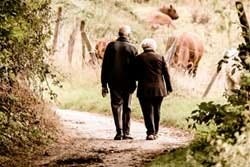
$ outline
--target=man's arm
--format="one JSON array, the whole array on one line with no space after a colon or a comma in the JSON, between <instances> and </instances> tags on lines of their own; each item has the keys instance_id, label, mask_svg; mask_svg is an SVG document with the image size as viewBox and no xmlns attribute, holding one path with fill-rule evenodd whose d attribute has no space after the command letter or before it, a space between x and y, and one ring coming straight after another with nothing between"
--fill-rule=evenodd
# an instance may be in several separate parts
<instances>
[{"instance_id":1,"label":"man's arm","mask_svg":"<svg viewBox=\"0 0 250 167\"><path fill-rule=\"evenodd\" d=\"M110 61L112 60L110 60L112 52L112 43L109 43L106 48L104 54L102 65L101 72L101 80L102 88L107 88L108 78L109 80L110 65Z\"/></svg>"},{"instance_id":2,"label":"man's arm","mask_svg":"<svg viewBox=\"0 0 250 167\"><path fill-rule=\"evenodd\" d=\"M137 49L134 47L131 48L130 63L129 71L130 81L130 93L133 93L135 91L136 87L136 77L135 73L136 71L136 57L138 53Z\"/></svg>"}]
</instances>

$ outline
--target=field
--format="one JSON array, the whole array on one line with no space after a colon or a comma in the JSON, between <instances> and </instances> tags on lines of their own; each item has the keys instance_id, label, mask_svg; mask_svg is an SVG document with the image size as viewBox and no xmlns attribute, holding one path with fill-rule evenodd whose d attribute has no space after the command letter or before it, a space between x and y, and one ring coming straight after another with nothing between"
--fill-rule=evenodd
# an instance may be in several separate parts
<instances>
[{"instance_id":1,"label":"field","mask_svg":"<svg viewBox=\"0 0 250 167\"><path fill-rule=\"evenodd\" d=\"M52 58L56 65L65 76L62 89L54 88L58 94L57 104L62 108L67 108L102 113L107 115L111 115L109 97L102 98L101 94L100 73L101 62L93 67L87 63L90 58L87 54L84 67L81 66L82 58L82 49L79 28L76 34L72 61L71 65L68 61L67 53L69 36L73 28L80 19L86 21L86 32L93 46L97 40L102 38L113 39L117 38L117 29L122 24L127 24L131 26L133 33L131 39L141 53L140 42L147 37L152 37L157 41L158 47L157 51L164 56L165 52L165 47L164 43L169 36L176 35L186 32L192 32L197 34L201 39L205 48L205 52L199 64L197 75L194 79L170 68L171 79L173 84L174 92L164 99L161 114L161 121L162 125L175 126L186 129L187 125L185 118L189 116L192 110L196 109L198 104L202 101L208 101L212 100L218 103L226 102L223 96L224 88L224 74L219 75L207 97L201 98L204 92L217 67L217 62L222 58L225 51L230 48L237 47L243 40L241 36L241 30L234 2L230 0L203 0L199 1L193 0L175 0L169 1L165 0L152 0L148 3L137 4L130 0L109 0L109 2L102 0L55 0L53 3L53 8L56 13L58 7L62 7L63 17L60 27L57 49ZM165 27L160 27L157 31L152 31L143 19L144 14L156 9L161 5L170 3L174 5L179 15L179 19L174 22L176 29ZM133 119L142 119L141 111L135 93L132 101L133 115ZM250 2L247 0L242 0L246 11L250 11ZM206 21L199 23L193 22L194 17L200 17Z\"/></svg>"},{"instance_id":2,"label":"field","mask_svg":"<svg viewBox=\"0 0 250 167\"><path fill-rule=\"evenodd\" d=\"M82 51L81 47L80 30L77 30L73 54L72 63L69 65L67 54L69 35L78 20L86 20L86 32L93 46L98 39L102 38L115 39L118 27L125 22L133 28L132 40L141 52L140 42L143 38L152 37L157 40L158 47L157 51L161 54L165 54L164 42L168 36L185 32L194 32L202 39L205 49L204 55L200 61L196 77L192 78L170 68L170 74L174 89L174 92L164 100L162 111L162 121L167 125L179 125L183 126L185 123L184 119L195 108L197 104L203 100L213 100L223 102L224 80L223 74L219 75L207 97L203 99L201 97L211 78L215 71L217 62L222 58L225 50L233 47L237 47L243 40L240 35L241 31L235 7L233 1L227 1L227 3L220 1L202 1L201 3L194 1L175 1L170 2L175 6L180 18L174 22L176 29L166 27L162 27L155 31L152 31L143 19L143 15L148 11L153 10L163 4L171 4L166 1L151 1L150 3L140 4L129 1L110 1L110 3L101 0L97 1L79 1L75 0L71 1L62 1L56 0L53 5L56 14L57 7L62 7L63 18L60 27L57 50L53 57L58 68L65 74L66 78L63 89L58 90L59 97L58 101L61 107L66 108L78 109L87 111L102 112L106 114L110 114L109 98L101 98L100 71L101 63L92 67L86 63L84 68L81 67L82 57L81 58ZM134 114L137 119L142 117L136 96L134 95L133 102ZM199 14L208 19L208 23L193 23L194 11L199 17ZM245 5L245 10L249 9L249 3L243 1ZM85 61L88 62L88 54Z\"/></svg>"}]
</instances>

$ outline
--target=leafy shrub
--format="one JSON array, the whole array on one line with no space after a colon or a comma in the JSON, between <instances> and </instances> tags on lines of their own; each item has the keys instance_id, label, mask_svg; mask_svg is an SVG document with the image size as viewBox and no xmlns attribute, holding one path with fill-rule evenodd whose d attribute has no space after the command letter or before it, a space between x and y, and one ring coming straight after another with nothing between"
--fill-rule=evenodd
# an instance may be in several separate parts
<instances>
[{"instance_id":1,"label":"leafy shrub","mask_svg":"<svg viewBox=\"0 0 250 167\"><path fill-rule=\"evenodd\" d=\"M196 128L197 125L201 125L204 124L208 126L212 125L211 124L215 127L214 131L216 132L215 135L231 143L235 143L236 142L236 138L235 133L237 133L241 134L244 130L244 128L248 125L249 121L249 118L248 111L245 111L245 106L243 105L239 105L235 106L229 103L230 104L225 104L223 105L219 104L215 104L212 102L203 102L198 106L199 108L200 109L192 111L192 115L190 118L193 122L191 125L192 128ZM233 95L228 97L231 99L237 95Z\"/></svg>"},{"instance_id":2,"label":"leafy shrub","mask_svg":"<svg viewBox=\"0 0 250 167\"><path fill-rule=\"evenodd\" d=\"M44 144L49 140L53 138L52 133L51 133L56 126L55 123L56 123L55 118L46 106L43 101L37 99L29 88L16 84L12 88L12 93L8 95L8 89L0 88L0 102L2 109L7 105L6 110L1 110L0 113L0 155L6 155L20 153L24 149L32 150L33 147L39 145Z\"/></svg>"},{"instance_id":3,"label":"leafy shrub","mask_svg":"<svg viewBox=\"0 0 250 167\"><path fill-rule=\"evenodd\" d=\"M233 167L244 167L249 166L250 162L249 158L250 154L250 136L249 129L247 132L242 134L237 137L237 141L234 145L230 144L221 142L222 143L217 144L216 149L218 150L219 154L215 159L217 163L216 166L219 167L225 166L228 167L228 166Z\"/></svg>"},{"instance_id":4,"label":"leafy shrub","mask_svg":"<svg viewBox=\"0 0 250 167\"><path fill-rule=\"evenodd\" d=\"M0 86L0 155L14 154L20 148L26 148L34 144L41 144L43 138L47 138L50 136L45 134L48 123L44 118L44 111L48 111L44 107L43 103L40 99L39 94L35 94L30 90L34 88L38 91L43 90L49 90L52 96L55 94L41 82L46 82L48 77L54 78L54 83L58 83L48 59L49 51L47 44L50 37L50 0L41 0L37 1L29 0L1 0L0 5Z\"/></svg>"},{"instance_id":5,"label":"leafy shrub","mask_svg":"<svg viewBox=\"0 0 250 167\"><path fill-rule=\"evenodd\" d=\"M204 134L199 137L191 146L189 151L190 161L196 161L205 166L238 166L235 164L242 164L242 166L246 165L250 161L246 160L249 155L249 147L246 146L249 142L249 131L250 119L249 106L250 98L249 100L250 84L250 72L245 72L241 78L241 88L238 90L233 90L233 93L229 95L224 95L227 99L227 104L216 104L212 101L208 102L203 102L198 105L198 109L193 111L191 116L187 119L190 121L189 127L195 129L203 126L203 130L201 127L198 132ZM243 64L247 70L249 69L246 61L249 55L250 51L247 44L243 44L239 46L240 56L245 65ZM205 129L208 131L204 131L204 127L210 127ZM239 160L244 160L244 162L239 162ZM239 163L232 162L234 161Z\"/></svg>"}]
</instances>

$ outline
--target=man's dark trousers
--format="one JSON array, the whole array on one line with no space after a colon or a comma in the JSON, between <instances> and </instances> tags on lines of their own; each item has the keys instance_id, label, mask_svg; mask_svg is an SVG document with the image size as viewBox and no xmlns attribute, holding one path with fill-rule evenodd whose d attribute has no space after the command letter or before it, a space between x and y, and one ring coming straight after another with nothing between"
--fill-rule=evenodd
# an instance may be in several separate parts
<instances>
[{"instance_id":1,"label":"man's dark trousers","mask_svg":"<svg viewBox=\"0 0 250 167\"><path fill-rule=\"evenodd\" d=\"M121 91L110 89L111 102L111 106L114 120L116 128L117 134L129 135L130 131L130 123L131 107L130 109L132 94L129 93L125 91Z\"/></svg>"}]
</instances>

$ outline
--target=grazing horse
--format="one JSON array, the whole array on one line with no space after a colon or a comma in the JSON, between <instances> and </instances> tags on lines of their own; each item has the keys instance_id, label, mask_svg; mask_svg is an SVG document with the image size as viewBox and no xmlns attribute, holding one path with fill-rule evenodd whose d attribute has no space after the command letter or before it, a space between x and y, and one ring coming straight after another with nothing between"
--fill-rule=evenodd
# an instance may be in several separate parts
<instances>
[{"instance_id":1,"label":"grazing horse","mask_svg":"<svg viewBox=\"0 0 250 167\"><path fill-rule=\"evenodd\" d=\"M197 35L193 33L186 32L178 36L173 36L168 38L166 43L167 59L168 64L172 67L183 71L186 72L194 77L196 76L196 72L198 67L198 64L203 55L204 51L204 47L202 42L201 40ZM171 53L169 53L170 51L171 49Z\"/></svg>"},{"instance_id":2,"label":"grazing horse","mask_svg":"<svg viewBox=\"0 0 250 167\"><path fill-rule=\"evenodd\" d=\"M151 1L149 0L134 0L134 2L139 3L143 3Z\"/></svg>"},{"instance_id":3,"label":"grazing horse","mask_svg":"<svg viewBox=\"0 0 250 167\"><path fill-rule=\"evenodd\" d=\"M110 41L111 40L105 39L101 39L97 40L95 47L95 54L97 58L97 59L101 59L102 61L104 54L105 50L107 46Z\"/></svg>"},{"instance_id":4,"label":"grazing horse","mask_svg":"<svg viewBox=\"0 0 250 167\"><path fill-rule=\"evenodd\" d=\"M175 20L179 18L179 17L176 10L172 5L168 6L166 5L162 5L158 10L154 11L153 10L147 18L146 21L150 23L152 29L156 29L163 25L166 25L168 27L175 27L172 22L172 20Z\"/></svg>"}]
</instances>

